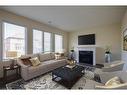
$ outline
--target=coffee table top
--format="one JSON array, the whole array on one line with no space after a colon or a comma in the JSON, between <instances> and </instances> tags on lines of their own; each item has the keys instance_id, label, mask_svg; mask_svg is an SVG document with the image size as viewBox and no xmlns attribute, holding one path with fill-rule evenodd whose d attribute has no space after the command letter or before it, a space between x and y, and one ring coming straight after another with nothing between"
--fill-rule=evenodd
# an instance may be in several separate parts
<instances>
[{"instance_id":1,"label":"coffee table top","mask_svg":"<svg viewBox=\"0 0 127 95\"><path fill-rule=\"evenodd\" d=\"M55 70L53 70L52 74L56 75L66 80L70 81L74 79L74 78L83 74L82 72L84 69L84 67L77 65L75 67L71 68L65 67L67 66L59 68Z\"/></svg>"}]
</instances>

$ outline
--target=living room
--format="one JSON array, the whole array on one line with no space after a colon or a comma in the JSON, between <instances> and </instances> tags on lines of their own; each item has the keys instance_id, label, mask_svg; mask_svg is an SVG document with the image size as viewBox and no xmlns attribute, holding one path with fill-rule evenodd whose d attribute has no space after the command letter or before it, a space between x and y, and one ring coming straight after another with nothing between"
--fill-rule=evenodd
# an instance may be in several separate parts
<instances>
[{"instance_id":1,"label":"living room","mask_svg":"<svg viewBox=\"0 0 127 95\"><path fill-rule=\"evenodd\" d=\"M125 75L126 67L127 60L126 59L127 54L126 53L126 40L124 43L123 41L127 33L126 29L127 25L126 18L127 20L127 12L126 7L122 6L98 6L100 7L94 6L95 7L89 6L81 6L83 7L75 6L70 6L66 7L62 6L1 6L0 9L0 61L1 59L0 66L0 79L2 84L1 89L125 89L127 88ZM72 83L66 87L66 84L70 84L67 82L61 82L65 85L52 81L54 79L53 74L57 76L59 71L66 73L62 70L63 66L74 63L74 66L66 67L70 69L77 68L76 71L80 70L78 76L81 72L80 78ZM39 58L39 62L47 64L48 66L45 65L45 67L40 65L34 67L35 63L33 66L30 73L27 73L27 69L30 66L22 66L18 60L23 55L28 57L35 58ZM84 63L79 61L79 52L82 51L92 51L93 53L92 61L91 66L84 64L82 65L78 63ZM118 77L125 77L125 83L121 83L117 86L105 86L108 81L114 78L118 80ZM92 45L90 44L79 44L80 36L89 36L93 35L94 40ZM9 72L9 76L16 72L22 76L14 81L8 82L5 81L5 77L7 79L7 71ZM106 65L110 65L112 64L116 66L110 68L104 66ZM13 48L14 42L16 48L19 53L15 52ZM61 54L61 57L64 52L64 58L57 59ZM18 85L14 86L15 83L23 83ZM69 81L73 79L66 77ZM105 55L109 55L107 60ZM65 78L65 76L58 74L60 76ZM21 48L18 46L20 41ZM19 66L20 69L19 72L17 71ZM103 84L102 76L105 82ZM18 66L13 63L17 63L18 61ZM52 60L53 64L52 65L50 60ZM44 62L46 61L50 61L49 63ZM8 65L11 70L8 70ZM8 40L10 37L12 41ZM110 76L106 78L103 76ZM16 39L17 43L13 40ZM15 32L19 30L21 32ZM74 76L78 74L74 73ZM16 65L16 69L14 71L15 67Z\"/></svg>"}]
</instances>

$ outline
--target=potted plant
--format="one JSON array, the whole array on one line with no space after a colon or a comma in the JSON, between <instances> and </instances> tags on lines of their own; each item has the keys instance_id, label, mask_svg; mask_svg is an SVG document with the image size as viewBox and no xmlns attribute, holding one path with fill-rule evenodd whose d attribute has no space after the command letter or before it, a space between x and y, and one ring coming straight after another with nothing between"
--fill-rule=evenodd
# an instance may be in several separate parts
<instances>
[{"instance_id":1,"label":"potted plant","mask_svg":"<svg viewBox=\"0 0 127 95\"><path fill-rule=\"evenodd\" d=\"M110 54L111 53L110 50L110 46L106 46L105 51L106 54Z\"/></svg>"},{"instance_id":2,"label":"potted plant","mask_svg":"<svg viewBox=\"0 0 127 95\"><path fill-rule=\"evenodd\" d=\"M105 51L105 61L106 63L110 63L111 61L111 53L110 46L106 46Z\"/></svg>"},{"instance_id":3,"label":"potted plant","mask_svg":"<svg viewBox=\"0 0 127 95\"><path fill-rule=\"evenodd\" d=\"M70 51L71 52L70 55L70 59L73 60L74 60L74 47L72 47Z\"/></svg>"},{"instance_id":4,"label":"potted plant","mask_svg":"<svg viewBox=\"0 0 127 95\"><path fill-rule=\"evenodd\" d=\"M73 52L74 52L74 47L72 47L70 51Z\"/></svg>"}]
</instances>

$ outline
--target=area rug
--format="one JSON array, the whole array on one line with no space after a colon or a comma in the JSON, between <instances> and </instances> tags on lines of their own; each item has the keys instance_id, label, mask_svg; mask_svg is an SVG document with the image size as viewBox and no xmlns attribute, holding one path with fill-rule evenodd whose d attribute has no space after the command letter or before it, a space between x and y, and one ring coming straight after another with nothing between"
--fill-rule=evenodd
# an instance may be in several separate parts
<instances>
[{"instance_id":1,"label":"area rug","mask_svg":"<svg viewBox=\"0 0 127 95\"><path fill-rule=\"evenodd\" d=\"M28 90L26 89L30 90L31 88L31 90L38 89L36 90L51 89L57 89L55 90L59 89L63 90L61 89L67 89L67 88L53 81L52 82L52 77L51 73L44 75L33 79L29 81L26 81L26 82L22 79L16 81L6 84L6 88L9 89L24 89ZM84 89L86 81L86 80L85 76L84 76L80 78L74 85L71 89Z\"/></svg>"}]
</instances>

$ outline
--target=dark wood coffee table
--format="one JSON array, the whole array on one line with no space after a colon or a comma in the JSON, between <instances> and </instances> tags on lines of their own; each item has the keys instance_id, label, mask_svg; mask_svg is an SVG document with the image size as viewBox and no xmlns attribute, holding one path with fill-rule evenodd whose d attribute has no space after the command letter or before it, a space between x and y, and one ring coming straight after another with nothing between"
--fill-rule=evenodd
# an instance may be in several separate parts
<instances>
[{"instance_id":1,"label":"dark wood coffee table","mask_svg":"<svg viewBox=\"0 0 127 95\"><path fill-rule=\"evenodd\" d=\"M69 68L65 66L52 71L52 80L64 86L69 89L71 89L76 82L82 77L83 73L82 72L84 69L84 67L77 65L75 67L71 68Z\"/></svg>"}]
</instances>

